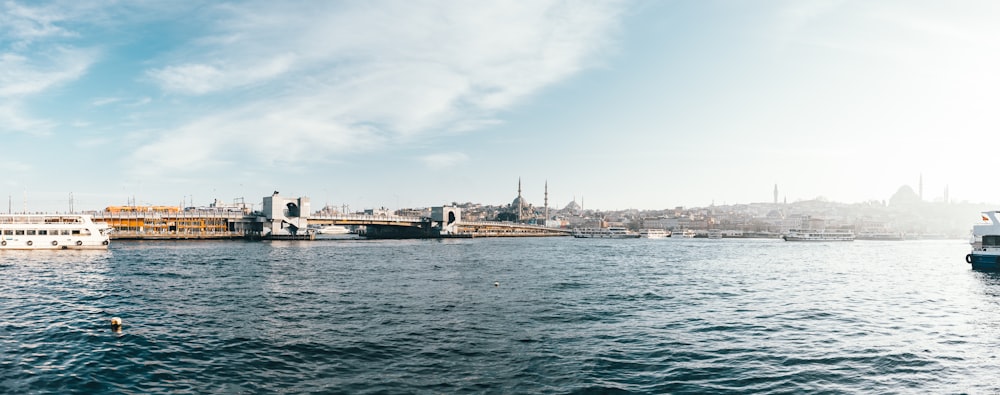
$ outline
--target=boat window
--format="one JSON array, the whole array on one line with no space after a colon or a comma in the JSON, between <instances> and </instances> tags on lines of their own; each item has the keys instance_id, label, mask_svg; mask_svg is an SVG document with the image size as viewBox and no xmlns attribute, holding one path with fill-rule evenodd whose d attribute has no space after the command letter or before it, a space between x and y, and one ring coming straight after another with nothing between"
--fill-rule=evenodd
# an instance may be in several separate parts
<instances>
[{"instance_id":1,"label":"boat window","mask_svg":"<svg viewBox=\"0 0 1000 395\"><path fill-rule=\"evenodd\" d=\"M66 229L64 229L60 231L61 236L62 235L69 235L71 234L70 230Z\"/></svg>"},{"instance_id":2,"label":"boat window","mask_svg":"<svg viewBox=\"0 0 1000 395\"><path fill-rule=\"evenodd\" d=\"M28 235L34 235L36 234L36 230L27 230L26 233Z\"/></svg>"},{"instance_id":3,"label":"boat window","mask_svg":"<svg viewBox=\"0 0 1000 395\"><path fill-rule=\"evenodd\" d=\"M984 247L987 246L993 247L1000 246L1000 235L984 235L982 239L982 244Z\"/></svg>"},{"instance_id":4,"label":"boat window","mask_svg":"<svg viewBox=\"0 0 1000 395\"><path fill-rule=\"evenodd\" d=\"M76 229L75 229L73 230L72 231L72 235L78 235L80 234L80 230Z\"/></svg>"},{"instance_id":5,"label":"boat window","mask_svg":"<svg viewBox=\"0 0 1000 395\"><path fill-rule=\"evenodd\" d=\"M48 231L46 230L39 230L38 233L38 235L48 235Z\"/></svg>"},{"instance_id":6,"label":"boat window","mask_svg":"<svg viewBox=\"0 0 1000 395\"><path fill-rule=\"evenodd\" d=\"M24 235L25 233L25 231L23 230L15 230L15 235Z\"/></svg>"},{"instance_id":7,"label":"boat window","mask_svg":"<svg viewBox=\"0 0 1000 395\"><path fill-rule=\"evenodd\" d=\"M3 229L3 235L12 235L14 234L13 230L9 229L5 229L4 231Z\"/></svg>"}]
</instances>

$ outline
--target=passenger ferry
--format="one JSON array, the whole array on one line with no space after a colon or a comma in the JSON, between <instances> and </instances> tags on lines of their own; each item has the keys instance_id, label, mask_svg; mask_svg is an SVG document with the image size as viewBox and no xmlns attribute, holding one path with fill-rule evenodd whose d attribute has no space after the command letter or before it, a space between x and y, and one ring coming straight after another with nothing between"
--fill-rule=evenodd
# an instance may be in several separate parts
<instances>
[{"instance_id":1,"label":"passenger ferry","mask_svg":"<svg viewBox=\"0 0 1000 395\"><path fill-rule=\"evenodd\" d=\"M665 238L669 236L669 234L666 230L662 229L644 229L640 231L640 237L645 238L654 239Z\"/></svg>"},{"instance_id":2,"label":"passenger ferry","mask_svg":"<svg viewBox=\"0 0 1000 395\"><path fill-rule=\"evenodd\" d=\"M988 211L981 213L981 221L972 227L972 236L970 242L972 249L971 253L966 255L966 262L971 264L972 268L978 270L1000 270L1000 223L998 223L996 215L999 211Z\"/></svg>"},{"instance_id":3,"label":"passenger ferry","mask_svg":"<svg viewBox=\"0 0 1000 395\"><path fill-rule=\"evenodd\" d=\"M628 238L639 238L641 234L630 231L623 227L607 227L605 228L578 228L573 230L572 235L577 238L613 238L617 239Z\"/></svg>"},{"instance_id":4,"label":"passenger ferry","mask_svg":"<svg viewBox=\"0 0 1000 395\"><path fill-rule=\"evenodd\" d=\"M670 237L673 238L693 238L697 235L696 234L693 230L689 229L687 229L681 230L680 229L672 231Z\"/></svg>"},{"instance_id":5,"label":"passenger ferry","mask_svg":"<svg viewBox=\"0 0 1000 395\"><path fill-rule=\"evenodd\" d=\"M0 250L46 250L69 249L107 249L109 244L109 236L112 228L102 222L94 223L89 215L77 214L30 215L24 214L0 214Z\"/></svg>"},{"instance_id":6,"label":"passenger ferry","mask_svg":"<svg viewBox=\"0 0 1000 395\"><path fill-rule=\"evenodd\" d=\"M791 229L782 237L786 241L855 241L855 234L850 230L827 230Z\"/></svg>"}]
</instances>

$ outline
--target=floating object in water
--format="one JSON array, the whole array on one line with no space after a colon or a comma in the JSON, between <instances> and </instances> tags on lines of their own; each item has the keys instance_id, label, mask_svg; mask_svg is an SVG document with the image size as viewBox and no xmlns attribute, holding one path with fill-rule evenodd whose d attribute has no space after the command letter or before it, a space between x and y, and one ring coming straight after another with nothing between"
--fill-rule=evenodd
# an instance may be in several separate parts
<instances>
[{"instance_id":1,"label":"floating object in water","mask_svg":"<svg viewBox=\"0 0 1000 395\"><path fill-rule=\"evenodd\" d=\"M494 287L499 287L500 283L498 282L494 282Z\"/></svg>"},{"instance_id":2,"label":"floating object in water","mask_svg":"<svg viewBox=\"0 0 1000 395\"><path fill-rule=\"evenodd\" d=\"M122 322L121 318L117 317L113 317L111 320L111 328L113 332L120 333L122 329Z\"/></svg>"}]
</instances>

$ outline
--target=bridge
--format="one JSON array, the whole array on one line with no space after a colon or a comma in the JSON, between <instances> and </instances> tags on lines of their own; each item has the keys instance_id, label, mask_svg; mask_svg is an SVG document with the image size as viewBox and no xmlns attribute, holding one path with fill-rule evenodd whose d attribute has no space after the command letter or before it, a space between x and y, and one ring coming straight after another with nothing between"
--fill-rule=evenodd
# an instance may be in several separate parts
<instances>
[{"instance_id":1,"label":"bridge","mask_svg":"<svg viewBox=\"0 0 1000 395\"><path fill-rule=\"evenodd\" d=\"M461 221L457 220L449 224L441 220L436 221L430 217L409 217L386 215L369 215L347 214L346 215L314 216L308 217L308 224L326 226L333 225L354 227L363 230L360 234L369 238L461 238L484 237L530 237L569 236L571 230L534 225L491 221Z\"/></svg>"},{"instance_id":2,"label":"bridge","mask_svg":"<svg viewBox=\"0 0 1000 395\"><path fill-rule=\"evenodd\" d=\"M332 225L349 226L358 230L359 234L371 239L503 237L524 237L569 236L571 231L564 229L508 222L474 221L462 221L460 208L446 206L434 207L430 217L414 217L387 215L348 214L332 215L305 215L309 210L309 198L285 198L276 194L264 198L264 211L249 213L237 210L181 210L175 207L160 208L148 207L136 207L126 210L121 209L90 212L95 221L108 223L115 231L111 233L113 239L233 239L240 238L263 239L314 239L315 227Z\"/></svg>"}]
</instances>

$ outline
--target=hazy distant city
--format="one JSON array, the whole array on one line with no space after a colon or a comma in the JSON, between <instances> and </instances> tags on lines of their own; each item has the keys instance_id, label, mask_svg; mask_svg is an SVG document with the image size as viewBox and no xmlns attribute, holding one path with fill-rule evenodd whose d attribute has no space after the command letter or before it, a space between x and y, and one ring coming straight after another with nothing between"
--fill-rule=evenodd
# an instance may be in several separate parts
<instances>
[{"instance_id":1,"label":"hazy distant city","mask_svg":"<svg viewBox=\"0 0 1000 395\"><path fill-rule=\"evenodd\" d=\"M606 210L584 207L583 201L559 202L547 201L548 192L542 202L529 202L518 192L510 203L497 205L453 201L450 205L462 208L462 221L496 221L526 223L565 228L604 226L621 226L635 230L656 228L669 230L688 229L704 232L710 229L716 229L745 237L775 237L792 229L815 228L836 229L851 229L858 233L898 233L908 239L965 238L980 211L997 209L992 205L983 203L951 202L945 190L943 197L930 201L909 186L902 186L887 200L874 200L858 203L840 203L820 198L788 202L779 197L781 191L774 185L773 201L740 204L710 205L703 207L677 207L654 210ZM430 208L395 209L367 209L362 213L423 217L429 216ZM324 214L341 213L343 208L328 206L318 211Z\"/></svg>"}]
</instances>

